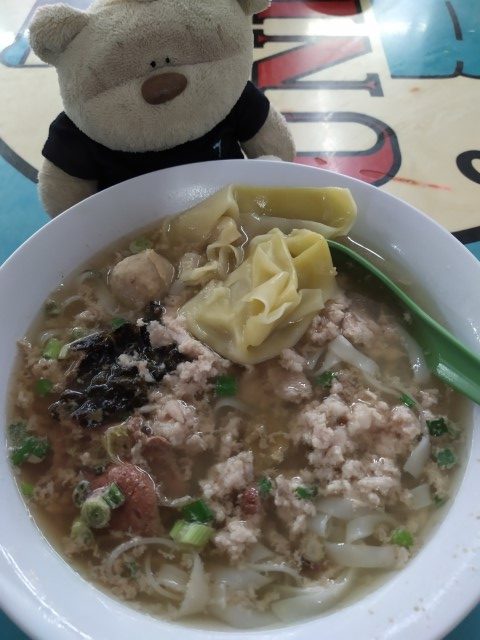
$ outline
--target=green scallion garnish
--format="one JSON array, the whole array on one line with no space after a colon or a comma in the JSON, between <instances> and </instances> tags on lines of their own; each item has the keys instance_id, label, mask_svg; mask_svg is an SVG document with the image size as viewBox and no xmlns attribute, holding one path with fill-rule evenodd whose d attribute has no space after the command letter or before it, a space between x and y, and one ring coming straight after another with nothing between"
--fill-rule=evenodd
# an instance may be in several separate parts
<instances>
[{"instance_id":1,"label":"green scallion garnish","mask_svg":"<svg viewBox=\"0 0 480 640\"><path fill-rule=\"evenodd\" d=\"M449 469L453 467L457 462L457 458L453 451L448 448L437 451L436 456L436 461L438 466L443 469Z\"/></svg>"},{"instance_id":2,"label":"green scallion garnish","mask_svg":"<svg viewBox=\"0 0 480 640\"><path fill-rule=\"evenodd\" d=\"M214 520L214 514L205 502L201 500L198 500L194 502L187 505L182 508L182 515L184 520L191 523L194 522L205 524Z\"/></svg>"},{"instance_id":3,"label":"green scallion garnish","mask_svg":"<svg viewBox=\"0 0 480 640\"><path fill-rule=\"evenodd\" d=\"M56 338L50 338L46 344L42 352L42 357L49 359L57 359L61 351L63 344Z\"/></svg>"},{"instance_id":4,"label":"green scallion garnish","mask_svg":"<svg viewBox=\"0 0 480 640\"><path fill-rule=\"evenodd\" d=\"M136 254L146 250L151 249L153 245L151 241L145 237L141 236L131 242L129 246L130 251L132 254Z\"/></svg>"},{"instance_id":5,"label":"green scallion garnish","mask_svg":"<svg viewBox=\"0 0 480 640\"><path fill-rule=\"evenodd\" d=\"M75 505L80 508L83 504L87 498L90 492L90 482L87 480L82 480L78 482L73 491L72 498Z\"/></svg>"},{"instance_id":6,"label":"green scallion garnish","mask_svg":"<svg viewBox=\"0 0 480 640\"><path fill-rule=\"evenodd\" d=\"M414 542L412 534L408 530L399 528L394 530L391 535L391 542L396 545L408 549L413 546Z\"/></svg>"},{"instance_id":7,"label":"green scallion garnish","mask_svg":"<svg viewBox=\"0 0 480 640\"><path fill-rule=\"evenodd\" d=\"M103 528L107 526L110 520L111 514L111 510L109 506L100 494L97 493L88 497L83 504L81 510L81 517L87 525L93 528Z\"/></svg>"},{"instance_id":8,"label":"green scallion garnish","mask_svg":"<svg viewBox=\"0 0 480 640\"><path fill-rule=\"evenodd\" d=\"M40 462L45 458L50 450L50 444L46 438L30 435L25 438L21 445L13 449L10 456L11 461L16 467L27 461L32 462Z\"/></svg>"},{"instance_id":9,"label":"green scallion garnish","mask_svg":"<svg viewBox=\"0 0 480 640\"><path fill-rule=\"evenodd\" d=\"M305 500L313 500L317 496L318 492L317 487L313 486L300 486L295 489L295 493L298 498Z\"/></svg>"},{"instance_id":10,"label":"green scallion garnish","mask_svg":"<svg viewBox=\"0 0 480 640\"><path fill-rule=\"evenodd\" d=\"M338 375L334 372L330 371L326 371L314 379L314 384L322 387L326 389L330 389L334 380Z\"/></svg>"},{"instance_id":11,"label":"green scallion garnish","mask_svg":"<svg viewBox=\"0 0 480 640\"><path fill-rule=\"evenodd\" d=\"M26 482L22 482L20 486L21 492L24 497L28 499L32 498L34 493L34 485L30 483Z\"/></svg>"},{"instance_id":12,"label":"green scallion garnish","mask_svg":"<svg viewBox=\"0 0 480 640\"><path fill-rule=\"evenodd\" d=\"M433 499L434 505L438 508L442 507L447 501L448 498L446 497L441 497L437 495L435 495Z\"/></svg>"},{"instance_id":13,"label":"green scallion garnish","mask_svg":"<svg viewBox=\"0 0 480 640\"><path fill-rule=\"evenodd\" d=\"M127 321L123 318L120 317L116 317L112 319L111 324L111 329L116 330L125 325Z\"/></svg>"},{"instance_id":14,"label":"green scallion garnish","mask_svg":"<svg viewBox=\"0 0 480 640\"><path fill-rule=\"evenodd\" d=\"M402 393L400 397L400 402L405 405L409 408L413 408L417 405L415 401L412 397L405 393Z\"/></svg>"},{"instance_id":15,"label":"green scallion garnish","mask_svg":"<svg viewBox=\"0 0 480 640\"><path fill-rule=\"evenodd\" d=\"M27 426L25 422L17 422L9 425L8 430L8 437L10 445L15 448L21 446L24 442L28 434L27 430Z\"/></svg>"},{"instance_id":16,"label":"green scallion garnish","mask_svg":"<svg viewBox=\"0 0 480 640\"><path fill-rule=\"evenodd\" d=\"M86 546L90 545L93 541L93 534L91 530L87 524L81 519L78 519L73 522L71 529L70 537L76 542Z\"/></svg>"},{"instance_id":17,"label":"green scallion garnish","mask_svg":"<svg viewBox=\"0 0 480 640\"><path fill-rule=\"evenodd\" d=\"M128 577L132 578L136 578L139 569L138 564L134 561L127 561L129 562L124 562L124 567Z\"/></svg>"},{"instance_id":18,"label":"green scallion garnish","mask_svg":"<svg viewBox=\"0 0 480 640\"><path fill-rule=\"evenodd\" d=\"M192 546L199 549L204 547L208 542L214 533L214 529L204 524L196 523L190 523L183 520L178 520L174 525L170 532L170 535L173 540L178 543Z\"/></svg>"},{"instance_id":19,"label":"green scallion garnish","mask_svg":"<svg viewBox=\"0 0 480 640\"><path fill-rule=\"evenodd\" d=\"M112 483L107 487L102 495L103 499L111 509L115 509L121 506L125 501L125 496L116 483Z\"/></svg>"},{"instance_id":20,"label":"green scallion garnish","mask_svg":"<svg viewBox=\"0 0 480 640\"><path fill-rule=\"evenodd\" d=\"M36 379L34 387L35 391L38 396L43 397L47 396L52 390L54 385L51 381L45 378L41 378L37 380Z\"/></svg>"},{"instance_id":21,"label":"green scallion garnish","mask_svg":"<svg viewBox=\"0 0 480 640\"><path fill-rule=\"evenodd\" d=\"M51 317L54 317L59 315L61 310L60 307L57 302L53 299L48 299L44 305L45 314Z\"/></svg>"},{"instance_id":22,"label":"green scallion garnish","mask_svg":"<svg viewBox=\"0 0 480 640\"><path fill-rule=\"evenodd\" d=\"M430 420L426 420L427 427L429 432L431 436L436 437L440 437L448 433L448 426L444 418L440 417L435 419Z\"/></svg>"},{"instance_id":23,"label":"green scallion garnish","mask_svg":"<svg viewBox=\"0 0 480 640\"><path fill-rule=\"evenodd\" d=\"M88 335L88 331L86 328L80 327L74 327L70 330L69 335L70 339L73 341L77 340L84 337Z\"/></svg>"},{"instance_id":24,"label":"green scallion garnish","mask_svg":"<svg viewBox=\"0 0 480 640\"><path fill-rule=\"evenodd\" d=\"M220 397L227 397L236 395L237 391L237 381L233 376L223 375L218 377L215 382L215 394Z\"/></svg>"},{"instance_id":25,"label":"green scallion garnish","mask_svg":"<svg viewBox=\"0 0 480 640\"><path fill-rule=\"evenodd\" d=\"M273 488L273 485L271 481L267 476L262 476L264 477L261 477L258 483L258 488L260 495L264 498L270 494Z\"/></svg>"}]
</instances>

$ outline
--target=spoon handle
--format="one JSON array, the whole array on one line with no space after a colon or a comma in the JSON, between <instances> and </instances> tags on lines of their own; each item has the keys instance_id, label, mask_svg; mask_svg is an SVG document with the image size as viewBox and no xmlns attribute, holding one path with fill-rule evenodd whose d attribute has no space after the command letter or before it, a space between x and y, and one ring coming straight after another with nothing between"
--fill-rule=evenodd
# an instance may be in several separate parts
<instances>
[{"instance_id":1,"label":"spoon handle","mask_svg":"<svg viewBox=\"0 0 480 640\"><path fill-rule=\"evenodd\" d=\"M347 246L332 240L327 240L335 263L348 267L358 266L362 267L384 284L408 312L407 329L416 340L422 349L429 369L447 384L468 397L480 405L480 357L474 353L452 335L442 326L432 318L420 307L397 285L379 269L368 260Z\"/></svg>"}]
</instances>

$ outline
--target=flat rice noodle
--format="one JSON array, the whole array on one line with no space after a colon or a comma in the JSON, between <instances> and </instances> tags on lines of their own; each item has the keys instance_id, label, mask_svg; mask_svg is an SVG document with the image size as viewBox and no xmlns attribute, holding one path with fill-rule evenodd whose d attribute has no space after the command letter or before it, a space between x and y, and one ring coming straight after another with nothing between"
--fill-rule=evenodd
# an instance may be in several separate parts
<instances>
[{"instance_id":1,"label":"flat rice noodle","mask_svg":"<svg viewBox=\"0 0 480 640\"><path fill-rule=\"evenodd\" d=\"M291 577L298 582L302 581L301 575L295 570L286 564L284 563L266 562L264 563L251 565L251 568L258 572L265 573L283 573Z\"/></svg>"},{"instance_id":2,"label":"flat rice noodle","mask_svg":"<svg viewBox=\"0 0 480 640\"><path fill-rule=\"evenodd\" d=\"M273 578L261 574L253 569L249 568L236 569L231 567L226 566L214 569L210 574L213 581L220 583L225 583L227 587L233 590L245 590L250 587L255 590L263 587L272 582Z\"/></svg>"},{"instance_id":3,"label":"flat rice noodle","mask_svg":"<svg viewBox=\"0 0 480 640\"><path fill-rule=\"evenodd\" d=\"M250 629L269 626L276 622L275 617L268 613L256 611L245 606L237 604L238 605L226 605L224 608L219 605L212 605L209 609L213 616L222 621L235 628L242 629Z\"/></svg>"},{"instance_id":4,"label":"flat rice noodle","mask_svg":"<svg viewBox=\"0 0 480 640\"><path fill-rule=\"evenodd\" d=\"M176 565L164 563L156 575L157 582L164 587L172 589L177 591L184 592L187 586L188 580L189 578L188 573Z\"/></svg>"},{"instance_id":5,"label":"flat rice noodle","mask_svg":"<svg viewBox=\"0 0 480 640\"><path fill-rule=\"evenodd\" d=\"M150 555L147 555L144 563L145 577L147 582L153 591L165 598L170 599L177 600L177 601L181 598L181 594L177 591L173 591L162 586L153 571L151 566L151 562Z\"/></svg>"},{"instance_id":6,"label":"flat rice noodle","mask_svg":"<svg viewBox=\"0 0 480 640\"><path fill-rule=\"evenodd\" d=\"M247 558L250 563L254 563L271 558L275 555L272 551L262 544L257 542L250 550L248 554L247 553Z\"/></svg>"},{"instance_id":7,"label":"flat rice noodle","mask_svg":"<svg viewBox=\"0 0 480 640\"><path fill-rule=\"evenodd\" d=\"M417 510L425 508L432 504L432 497L430 487L427 483L425 483L416 487L410 491L411 495L411 499L409 505L412 509Z\"/></svg>"},{"instance_id":8,"label":"flat rice noodle","mask_svg":"<svg viewBox=\"0 0 480 640\"><path fill-rule=\"evenodd\" d=\"M326 513L322 513L310 519L308 525L308 529L323 538L328 538L328 534L329 524L332 516Z\"/></svg>"},{"instance_id":9,"label":"flat rice noodle","mask_svg":"<svg viewBox=\"0 0 480 640\"><path fill-rule=\"evenodd\" d=\"M404 471L416 478L419 478L423 471L430 457L431 447L430 439L428 435L424 435L420 441L410 454L404 466Z\"/></svg>"},{"instance_id":10,"label":"flat rice noodle","mask_svg":"<svg viewBox=\"0 0 480 640\"><path fill-rule=\"evenodd\" d=\"M395 525L395 519L387 513L376 513L373 514L362 516L348 522L346 529L346 535L345 539L348 544L368 537L373 534L377 526L385 522L389 524Z\"/></svg>"},{"instance_id":11,"label":"flat rice noodle","mask_svg":"<svg viewBox=\"0 0 480 640\"><path fill-rule=\"evenodd\" d=\"M242 413L250 414L254 414L255 412L254 408L245 403L237 398L231 397L225 397L215 403L214 408L214 413L217 414L224 409L232 409L238 411Z\"/></svg>"},{"instance_id":12,"label":"flat rice noodle","mask_svg":"<svg viewBox=\"0 0 480 640\"><path fill-rule=\"evenodd\" d=\"M348 571L335 581L329 581L329 584L315 587L291 589L290 592L297 593L297 595L274 602L271 607L273 612L278 618L284 622L290 622L294 620L317 615L327 608L331 606L351 589L355 579L355 572Z\"/></svg>"},{"instance_id":13,"label":"flat rice noodle","mask_svg":"<svg viewBox=\"0 0 480 640\"><path fill-rule=\"evenodd\" d=\"M319 375L325 372L325 371L329 371L337 367L341 360L336 353L335 353L329 348L326 353L325 357L319 369L314 372L314 375Z\"/></svg>"},{"instance_id":14,"label":"flat rice noodle","mask_svg":"<svg viewBox=\"0 0 480 640\"><path fill-rule=\"evenodd\" d=\"M135 547L152 545L156 546L165 547L171 550L175 549L176 545L172 540L166 538L156 537L135 537L128 541L122 543L112 550L106 562L106 567L109 572L112 572L115 561L125 552Z\"/></svg>"},{"instance_id":15,"label":"flat rice noodle","mask_svg":"<svg viewBox=\"0 0 480 640\"><path fill-rule=\"evenodd\" d=\"M378 546L372 546L363 544L335 543L325 542L325 548L328 558L341 566L355 568L390 569L394 567L396 562L396 556L395 549L392 545Z\"/></svg>"},{"instance_id":16,"label":"flat rice noodle","mask_svg":"<svg viewBox=\"0 0 480 640\"><path fill-rule=\"evenodd\" d=\"M378 365L370 358L354 347L343 335L339 335L329 344L329 350L335 354L338 358L356 368L374 377L378 376L380 370Z\"/></svg>"},{"instance_id":17,"label":"flat rice noodle","mask_svg":"<svg viewBox=\"0 0 480 640\"><path fill-rule=\"evenodd\" d=\"M430 379L430 373L423 353L417 342L401 327L397 325L396 330L400 336L403 345L407 352L413 373L414 379L417 384L426 384Z\"/></svg>"},{"instance_id":18,"label":"flat rice noodle","mask_svg":"<svg viewBox=\"0 0 480 640\"><path fill-rule=\"evenodd\" d=\"M370 514L372 511L371 507L360 501L352 499L335 497L327 497L317 502L316 505L318 511L339 519L347 521L358 517L364 515Z\"/></svg>"},{"instance_id":19,"label":"flat rice noodle","mask_svg":"<svg viewBox=\"0 0 480 640\"><path fill-rule=\"evenodd\" d=\"M206 609L210 596L210 587L204 569L203 564L198 554L194 555L193 565L189 581L187 585L184 599L177 613L176 617L183 617L200 613Z\"/></svg>"}]
</instances>

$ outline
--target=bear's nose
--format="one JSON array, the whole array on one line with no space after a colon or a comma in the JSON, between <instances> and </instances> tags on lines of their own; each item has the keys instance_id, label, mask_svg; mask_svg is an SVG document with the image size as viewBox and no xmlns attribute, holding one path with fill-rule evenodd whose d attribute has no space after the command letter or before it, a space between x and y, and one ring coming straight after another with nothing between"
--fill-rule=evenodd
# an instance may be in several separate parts
<instances>
[{"instance_id":1,"label":"bear's nose","mask_svg":"<svg viewBox=\"0 0 480 640\"><path fill-rule=\"evenodd\" d=\"M142 85L142 96L147 103L155 105L163 103L173 99L184 91L187 85L187 79L183 74L172 72L155 75L146 80Z\"/></svg>"}]
</instances>

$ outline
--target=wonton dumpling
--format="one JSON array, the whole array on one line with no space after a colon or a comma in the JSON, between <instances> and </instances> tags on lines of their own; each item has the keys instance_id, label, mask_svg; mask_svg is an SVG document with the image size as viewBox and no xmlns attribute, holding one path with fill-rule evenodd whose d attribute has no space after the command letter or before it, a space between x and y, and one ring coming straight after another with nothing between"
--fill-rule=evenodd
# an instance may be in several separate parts
<instances>
[{"instance_id":1,"label":"wonton dumpling","mask_svg":"<svg viewBox=\"0 0 480 640\"><path fill-rule=\"evenodd\" d=\"M189 285L204 284L215 278L224 280L230 268L238 267L243 258L243 251L240 245L242 237L240 226L251 236L267 233L275 227L287 234L297 228L310 230L330 238L348 233L356 217L357 207L348 189L332 187L324 188L295 188L229 185L167 223L166 234L170 245L186 250L193 244L206 250L207 259L205 264L182 275L181 280Z\"/></svg>"},{"instance_id":2,"label":"wonton dumpling","mask_svg":"<svg viewBox=\"0 0 480 640\"><path fill-rule=\"evenodd\" d=\"M182 307L180 313L185 317L188 330L197 338L231 361L243 364L254 364L278 355L282 349L293 346L304 333L315 313L322 309L327 299L331 297L335 287L335 273L326 239L321 235L308 230L295 230L287 236L276 228L266 234L252 239L244 262L228 276L224 282L212 281Z\"/></svg>"}]
</instances>

